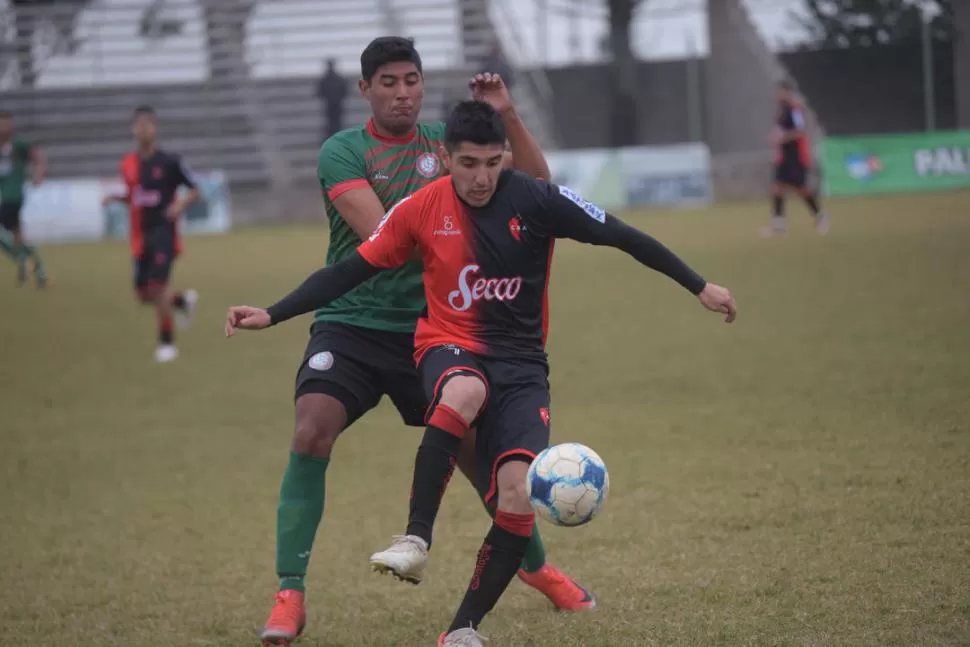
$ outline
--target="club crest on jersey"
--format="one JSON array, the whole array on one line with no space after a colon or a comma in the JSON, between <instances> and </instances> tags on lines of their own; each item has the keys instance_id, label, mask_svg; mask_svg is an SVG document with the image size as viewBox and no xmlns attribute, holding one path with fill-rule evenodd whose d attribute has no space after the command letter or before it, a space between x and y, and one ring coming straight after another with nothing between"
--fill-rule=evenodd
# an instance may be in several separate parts
<instances>
[{"instance_id":1,"label":"club crest on jersey","mask_svg":"<svg viewBox=\"0 0 970 647\"><path fill-rule=\"evenodd\" d=\"M593 219L601 223L605 223L606 211L583 198L575 192L567 187L559 185L559 191L561 195L574 203L585 211Z\"/></svg>"},{"instance_id":2,"label":"club crest on jersey","mask_svg":"<svg viewBox=\"0 0 970 647\"><path fill-rule=\"evenodd\" d=\"M476 275L480 268L478 264L469 264L464 267L459 274L458 281L458 289L451 291L448 296L448 304L457 311L468 311L474 303L483 299L487 301L512 301L518 296L522 285L522 277L514 277L487 278Z\"/></svg>"},{"instance_id":3,"label":"club crest on jersey","mask_svg":"<svg viewBox=\"0 0 970 647\"><path fill-rule=\"evenodd\" d=\"M437 175L440 167L440 162L438 158L434 153L426 152L418 157L416 161L416 169L421 175L427 178L432 178Z\"/></svg>"},{"instance_id":4,"label":"club crest on jersey","mask_svg":"<svg viewBox=\"0 0 970 647\"><path fill-rule=\"evenodd\" d=\"M511 218L508 223L509 230L511 235L517 242L521 242L521 231L524 229L522 225L520 217L517 215Z\"/></svg>"}]
</instances>

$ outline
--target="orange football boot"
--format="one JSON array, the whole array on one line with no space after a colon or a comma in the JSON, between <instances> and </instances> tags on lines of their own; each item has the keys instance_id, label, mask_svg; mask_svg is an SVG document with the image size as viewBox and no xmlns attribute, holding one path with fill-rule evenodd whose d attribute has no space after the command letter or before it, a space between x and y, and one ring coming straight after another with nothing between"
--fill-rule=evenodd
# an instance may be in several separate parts
<instances>
[{"instance_id":1,"label":"orange football boot","mask_svg":"<svg viewBox=\"0 0 970 647\"><path fill-rule=\"evenodd\" d=\"M517 573L519 578L528 585L544 594L554 605L557 609L565 611L580 611L593 610L597 607L594 595L558 569L547 563L538 570L531 573L521 569Z\"/></svg>"},{"instance_id":2,"label":"orange football boot","mask_svg":"<svg viewBox=\"0 0 970 647\"><path fill-rule=\"evenodd\" d=\"M306 614L304 600L304 593L294 590L281 590L276 595L275 602L268 619L260 635L263 645L289 645L302 634L306 621Z\"/></svg>"}]
</instances>

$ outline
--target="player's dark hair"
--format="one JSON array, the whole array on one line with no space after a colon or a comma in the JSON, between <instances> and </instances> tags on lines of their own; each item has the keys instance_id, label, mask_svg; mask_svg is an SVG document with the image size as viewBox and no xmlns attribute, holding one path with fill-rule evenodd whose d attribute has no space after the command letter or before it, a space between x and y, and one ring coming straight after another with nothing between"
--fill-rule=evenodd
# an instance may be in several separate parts
<instances>
[{"instance_id":1,"label":"player's dark hair","mask_svg":"<svg viewBox=\"0 0 970 647\"><path fill-rule=\"evenodd\" d=\"M144 115L145 116L156 117L156 113L153 107L144 104L136 107L132 114L132 119L133 121L139 117Z\"/></svg>"},{"instance_id":2,"label":"player's dark hair","mask_svg":"<svg viewBox=\"0 0 970 647\"><path fill-rule=\"evenodd\" d=\"M360 58L362 79L369 83L379 68L387 64L398 62L409 62L414 64L418 72L423 74L421 58L414 46L414 39L394 36L379 37L370 42L363 51Z\"/></svg>"},{"instance_id":3,"label":"player's dark hair","mask_svg":"<svg viewBox=\"0 0 970 647\"><path fill-rule=\"evenodd\" d=\"M454 151L461 143L466 142L482 145L498 144L504 146L506 141L506 130L499 114L490 104L482 101L467 100L458 103L447 118L445 132L445 146L450 151Z\"/></svg>"}]
</instances>

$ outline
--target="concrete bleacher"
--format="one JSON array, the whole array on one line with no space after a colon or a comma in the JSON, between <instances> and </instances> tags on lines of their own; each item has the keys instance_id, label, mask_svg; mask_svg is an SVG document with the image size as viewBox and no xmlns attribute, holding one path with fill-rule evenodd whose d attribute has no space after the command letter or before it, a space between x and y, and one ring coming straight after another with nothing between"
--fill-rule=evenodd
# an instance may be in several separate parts
<instances>
[{"instance_id":1,"label":"concrete bleacher","mask_svg":"<svg viewBox=\"0 0 970 647\"><path fill-rule=\"evenodd\" d=\"M316 159L321 141L323 111L314 86L326 58L334 58L353 89L345 104L345 127L365 122L369 108L356 91L360 49L374 37L391 33L415 37L425 63L426 89L422 116L425 121L440 119L445 100L463 92L471 68L464 65L456 0L327 0L326 5L318 0L268 0L256 4L247 24L245 62L249 80L210 80L203 12L194 0L172 0L163 6L164 19L184 21L179 34L160 40L140 36L138 26L150 0L96 0L78 18L77 34L81 43L74 55L60 54L43 60L36 89L8 89L1 94L4 107L15 113L20 131L43 147L49 156L51 177L91 177L116 175L120 156L130 149L129 117L136 104L151 104L159 113L162 145L179 152L197 169L224 169L235 188L258 188L271 184L273 161L266 148L268 132L288 168L289 181L302 186L315 182Z\"/></svg>"}]
</instances>

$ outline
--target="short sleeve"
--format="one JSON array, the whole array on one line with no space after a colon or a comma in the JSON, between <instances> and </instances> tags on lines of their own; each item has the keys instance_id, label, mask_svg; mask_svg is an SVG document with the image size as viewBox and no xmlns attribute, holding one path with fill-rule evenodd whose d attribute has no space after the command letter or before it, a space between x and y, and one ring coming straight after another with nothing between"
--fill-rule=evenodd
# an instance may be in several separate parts
<instances>
[{"instance_id":1,"label":"short sleeve","mask_svg":"<svg viewBox=\"0 0 970 647\"><path fill-rule=\"evenodd\" d=\"M176 156L173 161L176 168L176 176L179 184L187 187L193 189L197 187L197 182L192 170L181 156Z\"/></svg>"},{"instance_id":2,"label":"short sleeve","mask_svg":"<svg viewBox=\"0 0 970 647\"><path fill-rule=\"evenodd\" d=\"M377 226L373 234L357 248L358 252L371 266L388 269L402 266L409 260L416 243L414 233L421 211L421 199L408 196L394 205L384 216Z\"/></svg>"},{"instance_id":3,"label":"short sleeve","mask_svg":"<svg viewBox=\"0 0 970 647\"><path fill-rule=\"evenodd\" d=\"M30 155L34 145L30 141L23 139L17 139L15 142L15 152L20 159L27 161L30 159Z\"/></svg>"},{"instance_id":4,"label":"short sleeve","mask_svg":"<svg viewBox=\"0 0 970 647\"><path fill-rule=\"evenodd\" d=\"M527 186L532 198L533 208L523 213L529 226L539 235L552 238L569 238L582 242L593 242L599 239L606 224L608 215L606 211L585 199L574 191L567 187L529 178Z\"/></svg>"},{"instance_id":5,"label":"short sleeve","mask_svg":"<svg viewBox=\"0 0 970 647\"><path fill-rule=\"evenodd\" d=\"M322 145L318 158L318 177L323 193L332 201L348 190L363 186L370 186L367 180L365 163L362 153L350 144L344 137L331 137Z\"/></svg>"}]
</instances>

